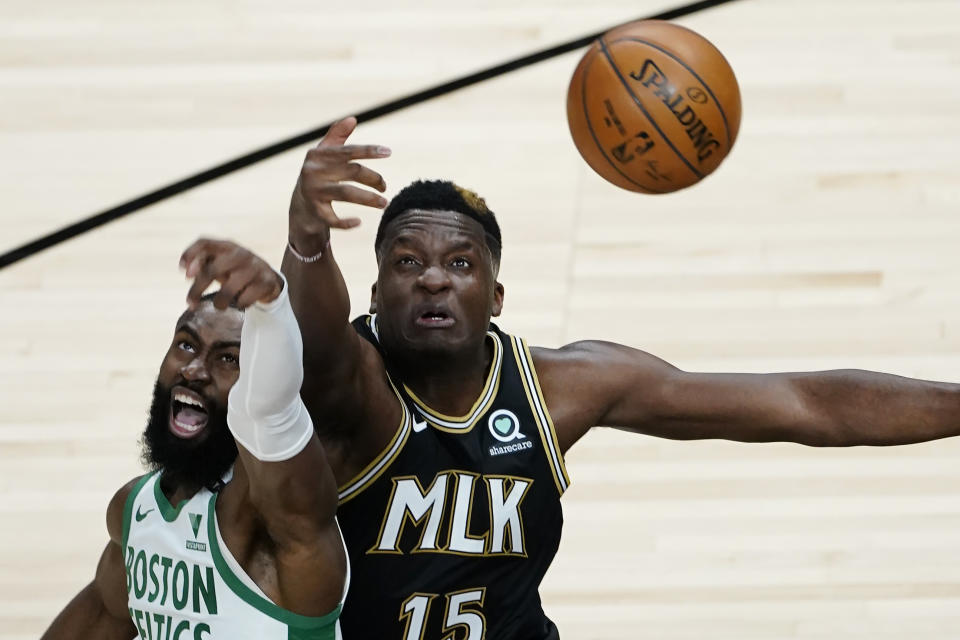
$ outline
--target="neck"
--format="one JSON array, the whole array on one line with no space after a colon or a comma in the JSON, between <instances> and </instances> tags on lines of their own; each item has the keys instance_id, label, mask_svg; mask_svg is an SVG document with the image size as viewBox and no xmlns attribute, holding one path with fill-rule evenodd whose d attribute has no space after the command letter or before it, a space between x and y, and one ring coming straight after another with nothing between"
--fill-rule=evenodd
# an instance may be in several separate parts
<instances>
[{"instance_id":1,"label":"neck","mask_svg":"<svg viewBox=\"0 0 960 640\"><path fill-rule=\"evenodd\" d=\"M485 337L476 347L457 354L418 354L397 363L399 371L405 383L422 400L435 410L448 415L460 416L466 414L471 408L482 391L492 362L493 346Z\"/></svg>"},{"instance_id":2,"label":"neck","mask_svg":"<svg viewBox=\"0 0 960 640\"><path fill-rule=\"evenodd\" d=\"M194 496L201 488L199 485L194 486L193 483L187 483L167 473L162 473L159 480L161 489L171 505L175 506L181 502Z\"/></svg>"}]
</instances>

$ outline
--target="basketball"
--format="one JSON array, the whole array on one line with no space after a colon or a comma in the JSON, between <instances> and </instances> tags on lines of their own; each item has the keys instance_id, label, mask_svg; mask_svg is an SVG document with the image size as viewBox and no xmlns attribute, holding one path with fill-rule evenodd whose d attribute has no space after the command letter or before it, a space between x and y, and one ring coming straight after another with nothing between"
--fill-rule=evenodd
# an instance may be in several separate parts
<instances>
[{"instance_id":1,"label":"basketball","mask_svg":"<svg viewBox=\"0 0 960 640\"><path fill-rule=\"evenodd\" d=\"M567 119L575 145L589 166L606 180L624 189L651 194L669 193L691 186L713 172L729 153L737 137L741 116L741 97L734 71L719 50L709 41L690 29L666 21L646 20L626 24L609 31L593 43L574 70L567 96Z\"/></svg>"}]
</instances>

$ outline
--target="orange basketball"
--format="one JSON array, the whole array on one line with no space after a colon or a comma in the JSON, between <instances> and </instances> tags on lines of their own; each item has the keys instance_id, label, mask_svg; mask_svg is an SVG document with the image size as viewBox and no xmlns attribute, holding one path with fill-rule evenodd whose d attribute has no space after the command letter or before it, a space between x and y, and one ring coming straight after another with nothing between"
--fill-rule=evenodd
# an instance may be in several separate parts
<instances>
[{"instance_id":1,"label":"orange basketball","mask_svg":"<svg viewBox=\"0 0 960 640\"><path fill-rule=\"evenodd\" d=\"M732 68L718 49L694 31L669 22L649 20L626 24L613 29L592 44L575 69L568 91L567 104L568 124L577 148L590 167L608 181L623 188L644 193L668 193L693 185L714 171L731 150L737 136L741 115L741 100L738 84Z\"/></svg>"}]
</instances>

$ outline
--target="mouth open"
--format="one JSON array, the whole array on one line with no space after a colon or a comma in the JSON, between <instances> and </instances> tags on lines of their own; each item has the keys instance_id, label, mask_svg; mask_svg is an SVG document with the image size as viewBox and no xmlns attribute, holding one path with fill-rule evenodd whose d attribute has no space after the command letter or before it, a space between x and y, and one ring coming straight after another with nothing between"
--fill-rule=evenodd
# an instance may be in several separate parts
<instances>
[{"instance_id":1,"label":"mouth open","mask_svg":"<svg viewBox=\"0 0 960 640\"><path fill-rule=\"evenodd\" d=\"M417 326L427 328L445 328L455 325L455 319L447 311L440 309L430 309L417 316L415 322Z\"/></svg>"},{"instance_id":2,"label":"mouth open","mask_svg":"<svg viewBox=\"0 0 960 640\"><path fill-rule=\"evenodd\" d=\"M171 393L169 426L172 433L179 438L188 439L195 437L201 433L208 422L209 414L206 403L199 394L183 387L178 386L173 389Z\"/></svg>"}]
</instances>

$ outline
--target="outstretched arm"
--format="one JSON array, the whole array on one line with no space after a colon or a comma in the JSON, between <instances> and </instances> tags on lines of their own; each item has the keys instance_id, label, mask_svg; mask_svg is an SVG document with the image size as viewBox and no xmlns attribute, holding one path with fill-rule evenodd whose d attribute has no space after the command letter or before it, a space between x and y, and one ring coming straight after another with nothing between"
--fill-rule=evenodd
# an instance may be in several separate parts
<instances>
[{"instance_id":1,"label":"outstretched arm","mask_svg":"<svg viewBox=\"0 0 960 640\"><path fill-rule=\"evenodd\" d=\"M557 427L562 449L567 449L593 425L605 425L656 436L681 440L716 438L747 442L789 441L812 446L896 445L960 435L960 385L925 381L869 371L855 370L767 374L687 373L647 353L616 344L592 341L571 344L558 350L537 349L533 354L538 368L543 370L543 387Z\"/></svg>"},{"instance_id":2,"label":"outstretched arm","mask_svg":"<svg viewBox=\"0 0 960 640\"><path fill-rule=\"evenodd\" d=\"M364 399L370 400L371 392L364 388L369 380L379 380L380 376L364 376L364 370L371 362L372 351L349 325L350 303L343 277L335 261L330 242L330 228L350 229L361 224L358 218L341 219L333 209L333 202L349 202L376 208L386 207L386 200L379 194L356 185L362 185L384 192L386 185L383 176L355 161L388 157L389 149L374 145L345 145L357 123L354 118L347 118L334 124L320 143L308 152L291 199L289 215L289 245L283 259L282 270L288 280L290 300L303 337L305 378L304 397L314 415L358 417L365 409Z\"/></svg>"},{"instance_id":3,"label":"outstretched arm","mask_svg":"<svg viewBox=\"0 0 960 640\"><path fill-rule=\"evenodd\" d=\"M245 313L240 346L240 374L229 395L227 421L238 446L240 460L248 489L248 496L270 540L274 543L280 605L300 615L319 616L331 612L341 600L346 573L346 559L335 517L337 494L334 478L308 412L299 394L303 378L301 338L282 276L255 255L227 241L198 240L184 253L182 261L187 267L187 275L198 278L190 292L194 300L213 279L222 283L215 305L232 299Z\"/></svg>"},{"instance_id":4,"label":"outstretched arm","mask_svg":"<svg viewBox=\"0 0 960 640\"><path fill-rule=\"evenodd\" d=\"M78 640L90 638L102 638L108 640L130 640L138 635L128 612L125 570L121 546L123 505L134 483L132 482L119 490L111 501L107 511L107 521L110 538L100 558L94 579L74 597L53 621L40 640Z\"/></svg>"}]
</instances>

